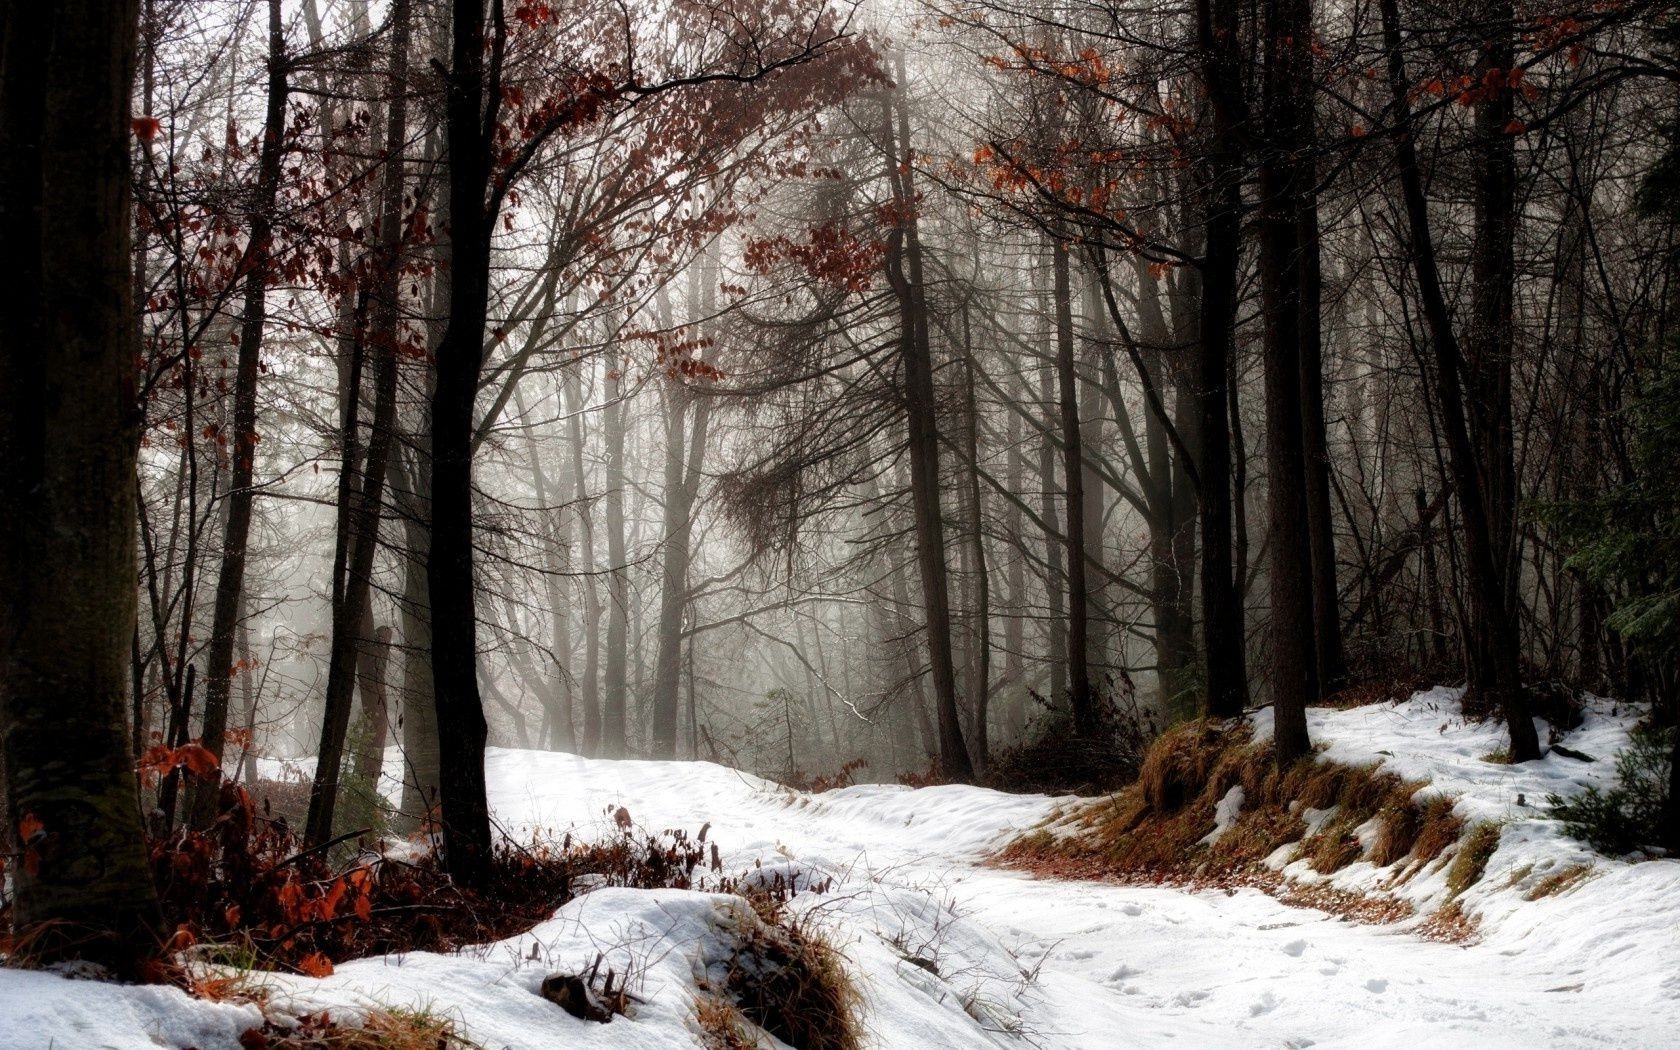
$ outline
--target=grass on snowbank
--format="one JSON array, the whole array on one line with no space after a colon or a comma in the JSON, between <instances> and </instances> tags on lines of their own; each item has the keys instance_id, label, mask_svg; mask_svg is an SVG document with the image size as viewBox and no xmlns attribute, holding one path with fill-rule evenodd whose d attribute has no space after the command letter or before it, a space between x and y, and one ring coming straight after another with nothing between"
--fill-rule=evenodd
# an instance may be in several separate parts
<instances>
[{"instance_id":1,"label":"grass on snowbank","mask_svg":"<svg viewBox=\"0 0 1680 1050\"><path fill-rule=\"evenodd\" d=\"M1090 877L1195 886L1253 885L1295 903L1307 904L1363 921L1394 921L1411 916L1413 906L1395 897L1356 894L1283 878L1281 868L1302 859L1315 873L1329 875L1362 860L1389 872L1387 885L1401 884L1450 853L1453 868L1449 881L1454 898L1479 879L1500 835L1496 825L1478 825L1468 831L1448 798L1418 798L1424 785L1381 770L1378 765L1356 766L1309 757L1285 769L1278 769L1270 741L1256 741L1248 724L1199 721L1181 725L1162 735L1147 751L1136 784L1080 808L1008 845L997 858L1003 865L1060 877Z\"/></svg>"}]
</instances>

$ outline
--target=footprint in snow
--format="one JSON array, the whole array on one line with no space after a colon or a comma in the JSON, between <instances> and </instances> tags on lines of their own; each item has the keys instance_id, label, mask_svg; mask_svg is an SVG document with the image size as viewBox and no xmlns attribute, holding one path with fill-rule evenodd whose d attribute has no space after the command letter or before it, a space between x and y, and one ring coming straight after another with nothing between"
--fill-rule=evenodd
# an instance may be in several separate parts
<instances>
[{"instance_id":1,"label":"footprint in snow","mask_svg":"<svg viewBox=\"0 0 1680 1050\"><path fill-rule=\"evenodd\" d=\"M1283 946L1282 951L1286 954L1293 957L1301 957L1308 945L1307 941L1303 939L1296 939Z\"/></svg>"},{"instance_id":2,"label":"footprint in snow","mask_svg":"<svg viewBox=\"0 0 1680 1050\"><path fill-rule=\"evenodd\" d=\"M1259 1001L1251 1005L1249 1009L1251 1017L1257 1017L1275 1010L1278 1004L1276 997L1270 993L1263 993Z\"/></svg>"},{"instance_id":3,"label":"footprint in snow","mask_svg":"<svg viewBox=\"0 0 1680 1050\"><path fill-rule=\"evenodd\" d=\"M1121 910L1125 915L1135 917L1141 915L1145 909L1141 904L1131 903L1124 906Z\"/></svg>"},{"instance_id":4,"label":"footprint in snow","mask_svg":"<svg viewBox=\"0 0 1680 1050\"><path fill-rule=\"evenodd\" d=\"M1372 993L1381 993L1385 992L1389 982L1385 979L1379 978L1373 978L1365 981L1365 988Z\"/></svg>"},{"instance_id":5,"label":"footprint in snow","mask_svg":"<svg viewBox=\"0 0 1680 1050\"><path fill-rule=\"evenodd\" d=\"M1174 1004L1185 1007L1196 1007L1211 996L1211 992L1204 990L1194 990L1177 993L1173 999Z\"/></svg>"}]
</instances>

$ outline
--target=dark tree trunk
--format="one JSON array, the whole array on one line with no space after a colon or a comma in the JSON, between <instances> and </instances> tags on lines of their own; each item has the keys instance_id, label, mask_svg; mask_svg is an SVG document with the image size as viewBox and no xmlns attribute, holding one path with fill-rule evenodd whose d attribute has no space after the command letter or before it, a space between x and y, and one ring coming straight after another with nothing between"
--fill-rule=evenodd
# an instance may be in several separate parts
<instances>
[{"instance_id":1,"label":"dark tree trunk","mask_svg":"<svg viewBox=\"0 0 1680 1050\"><path fill-rule=\"evenodd\" d=\"M1057 495L1056 452L1055 444L1047 422L1040 437L1037 460L1040 492L1040 516L1043 522L1045 551L1044 566L1046 647L1049 670L1046 692L1051 701L1066 694L1068 675L1067 617L1064 583L1067 577L1066 548L1061 527ZM1053 357L1046 357L1040 363L1038 398L1042 413L1047 415L1057 400L1056 378Z\"/></svg>"},{"instance_id":2,"label":"dark tree trunk","mask_svg":"<svg viewBox=\"0 0 1680 1050\"><path fill-rule=\"evenodd\" d=\"M1089 592L1087 580L1084 498L1085 476L1074 351L1069 262L1066 246L1058 239L1052 241L1053 294L1057 340L1056 365L1065 498L1065 539L1068 592L1068 622L1067 657L1069 674L1068 699L1075 733L1086 736L1095 730L1094 709L1089 663Z\"/></svg>"},{"instance_id":3,"label":"dark tree trunk","mask_svg":"<svg viewBox=\"0 0 1680 1050\"><path fill-rule=\"evenodd\" d=\"M1309 143L1312 73L1310 0L1267 0L1262 34L1265 44L1263 143L1260 162L1260 284L1265 324L1264 365L1266 412L1270 617L1270 686L1276 726L1275 747L1278 764L1286 766L1310 752L1304 708L1315 700L1316 668L1311 556L1306 516L1307 504L1302 397L1303 314L1316 317L1316 308L1305 308L1301 220L1311 179L1301 160Z\"/></svg>"},{"instance_id":4,"label":"dark tree trunk","mask_svg":"<svg viewBox=\"0 0 1680 1050\"><path fill-rule=\"evenodd\" d=\"M1206 248L1202 273L1201 336L1197 388L1200 410L1201 453L1198 471L1201 524L1201 599L1206 698L1205 711L1212 718L1240 716L1247 697L1240 582L1233 583L1233 539L1230 428L1227 416L1227 398L1233 396L1229 376L1233 354L1242 217L1242 161L1238 130L1246 121L1241 69L1240 10L1237 0L1197 0L1198 42L1203 58L1203 74L1213 108L1214 141L1208 162L1205 195Z\"/></svg>"},{"instance_id":5,"label":"dark tree trunk","mask_svg":"<svg viewBox=\"0 0 1680 1050\"><path fill-rule=\"evenodd\" d=\"M1408 84L1402 53L1396 0L1381 0L1380 6L1396 123L1396 164L1408 220L1409 252L1412 259L1435 365L1435 384L1454 487L1460 502L1468 580L1470 619L1487 632L1492 698L1504 715L1511 738L1511 756L1517 762L1539 757L1539 745L1519 675L1517 626L1508 611L1481 468L1468 426L1460 372L1462 360L1440 278L1413 134Z\"/></svg>"},{"instance_id":6,"label":"dark tree trunk","mask_svg":"<svg viewBox=\"0 0 1680 1050\"><path fill-rule=\"evenodd\" d=\"M971 568L975 596L968 671L972 718L968 742L977 776L984 778L988 770L990 749L989 710L991 691L992 646L991 625L992 587L985 546L985 508L980 486L980 422L975 380L977 368L967 305L963 311L965 395L968 523L966 555Z\"/></svg>"},{"instance_id":7,"label":"dark tree trunk","mask_svg":"<svg viewBox=\"0 0 1680 1050\"><path fill-rule=\"evenodd\" d=\"M888 237L887 276L900 306L900 356L903 363L911 474L911 486L931 676L933 683L942 773L955 780L967 781L974 773L962 730L956 692L944 531L940 501L939 434L919 240L915 218L916 196L911 174L913 166L906 108L901 97L898 104L896 144L890 107L885 128L889 176L898 217Z\"/></svg>"},{"instance_id":8,"label":"dark tree trunk","mask_svg":"<svg viewBox=\"0 0 1680 1050\"><path fill-rule=\"evenodd\" d=\"M1302 119L1308 139L1303 159L1299 161L1302 192L1298 220L1301 267L1300 332L1300 375L1307 532L1311 571L1316 693L1323 697L1342 688L1346 677L1338 597L1338 586L1331 497L1331 466L1326 433L1321 318L1322 282L1320 240L1314 165L1311 159L1313 116L1310 100Z\"/></svg>"},{"instance_id":9,"label":"dark tree trunk","mask_svg":"<svg viewBox=\"0 0 1680 1050\"><path fill-rule=\"evenodd\" d=\"M10 272L1 295L7 322L0 330L0 614L0 734L10 826L23 832L24 861L9 868L14 893L13 930L37 960L88 957L130 972L158 946L159 912L143 846L127 723L131 649L136 621L136 460L138 447L128 145L137 12L133 0L76 0L47 4L7 0L0 36L0 239Z\"/></svg>"},{"instance_id":10,"label":"dark tree trunk","mask_svg":"<svg viewBox=\"0 0 1680 1050\"><path fill-rule=\"evenodd\" d=\"M1514 236L1516 222L1514 138L1507 127L1514 116L1514 92L1496 81L1475 104L1473 126L1473 202L1475 234L1470 261L1470 313L1468 330L1462 342L1464 397L1470 436L1482 480L1490 548L1500 585L1501 617L1517 623L1516 501L1512 407ZM1499 696L1495 664L1500 660L1490 624L1479 619L1468 626L1470 688L1466 703L1493 708ZM1514 27L1511 0L1498 0L1486 12L1485 37L1474 73L1476 82L1485 84L1490 73L1500 76L1512 67Z\"/></svg>"},{"instance_id":11,"label":"dark tree trunk","mask_svg":"<svg viewBox=\"0 0 1680 1050\"><path fill-rule=\"evenodd\" d=\"M449 615L432 617L432 658L440 753L441 818L447 870L456 881L468 886L481 886L489 873L491 842L483 761L487 730L477 677L472 495L472 446L476 397L481 373L488 306L492 217L486 204L490 185L490 138L483 124L485 31L483 0L453 0L452 47L446 94L451 261L448 326L436 354L436 383L432 398L431 541L428 574L432 608L449 610Z\"/></svg>"},{"instance_id":12,"label":"dark tree trunk","mask_svg":"<svg viewBox=\"0 0 1680 1050\"><path fill-rule=\"evenodd\" d=\"M268 84L263 139L259 157L256 194L244 257L243 310L233 395L232 433L229 438L231 467L221 561L205 663L206 681L201 743L219 759L223 758L238 616L243 605L245 569L253 499L253 473L256 438L256 391L266 316L266 287L270 274L273 221L279 182L288 89L280 0L269 0ZM207 782L195 795L191 820L196 828L207 827L214 818L218 791Z\"/></svg>"},{"instance_id":13,"label":"dark tree trunk","mask_svg":"<svg viewBox=\"0 0 1680 1050\"><path fill-rule=\"evenodd\" d=\"M350 719L358 653L373 641L363 631L370 621L371 579L395 424L403 199L405 190L403 150L407 138L406 99L409 0L393 0L390 68L392 93L386 128L387 157L381 196L378 253L372 268L374 284L366 335L358 331L354 341L359 348L371 343L374 361L374 409L364 462L358 462L359 362L353 363L346 398L343 471L345 484L341 482L341 551L335 562L334 607L322 733L305 832L305 843L316 846L332 837L345 740Z\"/></svg>"}]
</instances>

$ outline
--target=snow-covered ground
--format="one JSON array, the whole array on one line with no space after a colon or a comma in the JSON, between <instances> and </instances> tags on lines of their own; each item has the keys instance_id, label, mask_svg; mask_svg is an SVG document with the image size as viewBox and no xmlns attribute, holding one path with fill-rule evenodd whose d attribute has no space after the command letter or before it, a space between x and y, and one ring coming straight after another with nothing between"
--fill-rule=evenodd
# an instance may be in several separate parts
<instances>
[{"instance_id":1,"label":"snow-covered ground","mask_svg":"<svg viewBox=\"0 0 1680 1050\"><path fill-rule=\"evenodd\" d=\"M1433 690L1396 705L1311 713L1311 729L1334 759L1384 763L1457 799L1461 816L1502 823L1500 847L1462 904L1482 920L1482 940L1465 948L1422 941L1405 926L1364 927L1282 904L1255 890L1196 892L1079 882L1048 882L984 866L985 854L1055 812L1058 800L959 787L862 786L806 797L714 764L592 761L554 753L492 751L488 769L497 819L516 833L574 828L605 835L619 804L648 829L710 827L727 869L835 879L833 890L798 898L841 950L862 993L869 1045L880 1048L1341 1047L1655 1047L1680 1045L1680 861L1629 864L1595 858L1544 818L1544 797L1609 775L1632 716L1600 704L1567 743L1599 760L1590 764L1557 755L1517 768L1484 761L1504 743L1496 726L1465 725L1451 691ZM265 975L272 1006L296 1012L349 1011L366 1004L417 1007L454 1019L482 1047L695 1047L692 1005L697 983L726 959L732 929L752 921L735 898L698 892L601 890L581 896L527 935L452 956L418 953L346 963L327 979ZM253 1008L193 1002L170 988L117 988L35 973L0 971L0 1047L230 1047L255 1019ZM584 968L598 955L639 975L631 1014L603 1026L574 1019L535 993L545 975ZM1559 895L1523 899L1543 878L1577 864L1592 864L1591 875ZM1444 873L1427 872L1399 890L1426 908L1442 897ZM1357 864L1335 877L1339 886L1374 886L1380 874Z\"/></svg>"}]
</instances>

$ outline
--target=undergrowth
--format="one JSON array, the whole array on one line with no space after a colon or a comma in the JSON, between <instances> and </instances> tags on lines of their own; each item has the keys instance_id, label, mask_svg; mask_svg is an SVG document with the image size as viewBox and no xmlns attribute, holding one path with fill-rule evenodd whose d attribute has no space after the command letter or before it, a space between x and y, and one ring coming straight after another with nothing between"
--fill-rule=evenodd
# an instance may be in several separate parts
<instances>
[{"instance_id":1,"label":"undergrowth","mask_svg":"<svg viewBox=\"0 0 1680 1050\"><path fill-rule=\"evenodd\" d=\"M1547 797L1551 810L1568 833L1610 856L1621 856L1665 840L1664 820L1667 808L1672 764L1672 730L1639 729L1632 734L1628 746L1616 756L1616 780L1607 790L1591 785L1583 793L1567 799L1554 795Z\"/></svg>"},{"instance_id":2,"label":"undergrowth","mask_svg":"<svg viewBox=\"0 0 1680 1050\"><path fill-rule=\"evenodd\" d=\"M1094 729L1083 733L1076 731L1069 705L1054 703L1035 692L1029 694L1039 711L1017 743L999 750L992 756L985 785L1010 792L1097 794L1114 790L1135 779L1150 743L1159 730L1152 716L1141 709L1129 679L1110 679L1094 698Z\"/></svg>"},{"instance_id":3,"label":"undergrowth","mask_svg":"<svg viewBox=\"0 0 1680 1050\"><path fill-rule=\"evenodd\" d=\"M797 916L786 907L789 894L754 892L746 895L762 922L744 930L727 968L726 991L742 1018L797 1050L856 1050L862 1044L858 1018L859 994L841 966L840 955L806 917ZM727 1042L727 1024L718 1032L719 1046L748 1045Z\"/></svg>"},{"instance_id":4,"label":"undergrowth","mask_svg":"<svg viewBox=\"0 0 1680 1050\"><path fill-rule=\"evenodd\" d=\"M370 1011L355 1024L340 1022L325 1012L304 1015L291 1024L272 1023L245 1031L240 1038L240 1050L477 1050L476 1044L469 1042L450 1019L423 1011L390 1008Z\"/></svg>"},{"instance_id":5,"label":"undergrowth","mask_svg":"<svg viewBox=\"0 0 1680 1050\"><path fill-rule=\"evenodd\" d=\"M1255 886L1288 900L1367 922L1394 921L1412 914L1411 905L1389 895L1370 896L1291 882L1278 871L1276 860L1304 860L1319 874L1330 874L1360 860L1392 870L1391 885L1407 881L1461 840L1465 828L1448 799L1415 797L1423 786L1372 766L1356 767L1311 757L1279 770L1270 741L1256 743L1247 724L1200 721L1178 726L1162 735L1144 756L1136 783L1075 813L1056 829L1043 829L1015 841L998 856L1001 864L1055 875L1196 886ZM1487 857L1460 872L1470 883L1479 878ZM1223 826L1217 816L1225 799L1227 812Z\"/></svg>"}]
</instances>

